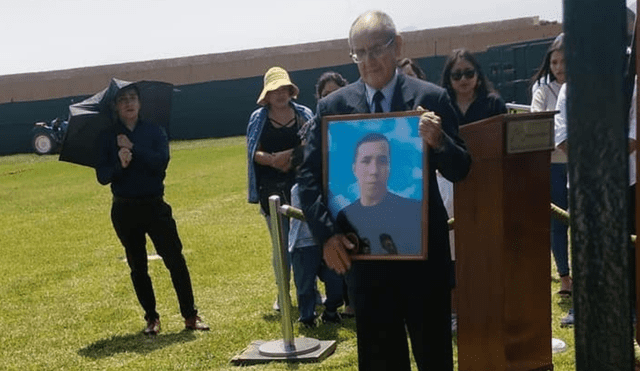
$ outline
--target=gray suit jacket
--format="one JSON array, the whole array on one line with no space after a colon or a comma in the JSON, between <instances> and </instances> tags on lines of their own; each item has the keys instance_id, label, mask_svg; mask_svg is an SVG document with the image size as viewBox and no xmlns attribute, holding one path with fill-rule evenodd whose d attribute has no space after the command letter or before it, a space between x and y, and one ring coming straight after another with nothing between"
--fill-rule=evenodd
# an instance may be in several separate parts
<instances>
[{"instance_id":1,"label":"gray suit jacket","mask_svg":"<svg viewBox=\"0 0 640 371\"><path fill-rule=\"evenodd\" d=\"M431 83L402 75L398 75L397 83L391 104L391 110L395 112L414 110L419 106L436 113L442 118L444 149L440 151L429 150L429 217L429 239L429 260L439 260L450 261L448 238L447 216L437 185L435 170L439 170L445 178L453 182L463 179L469 171L471 159L462 140L458 137L458 119L446 90ZM298 173L301 205L314 237L321 246L333 235L342 232L328 210L323 190L322 145L322 118L329 115L370 113L367 102L364 83L361 79L356 82L340 89L319 101L316 112L315 125L309 133L303 162Z\"/></svg>"}]
</instances>

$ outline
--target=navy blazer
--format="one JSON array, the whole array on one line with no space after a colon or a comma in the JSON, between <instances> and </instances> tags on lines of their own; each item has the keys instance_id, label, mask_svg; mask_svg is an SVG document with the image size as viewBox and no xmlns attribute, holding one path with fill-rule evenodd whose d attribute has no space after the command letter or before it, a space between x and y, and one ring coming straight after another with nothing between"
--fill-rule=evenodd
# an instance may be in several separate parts
<instances>
[{"instance_id":1,"label":"navy blazer","mask_svg":"<svg viewBox=\"0 0 640 371\"><path fill-rule=\"evenodd\" d=\"M471 159L462 140L458 137L458 119L446 90L428 82L399 74L390 109L395 112L414 110L420 107L434 112L442 118L444 149L440 151L429 150L429 239L429 260L441 260L450 261L447 214L440 195L435 174L436 168L446 178L453 182L463 179L469 171ZM308 135L303 162L298 173L298 179L302 209L316 242L323 246L327 239L341 231L330 214L323 192L322 143L322 118L330 115L371 113L367 102L364 82L360 79L355 82L338 90L319 101L317 107L314 126Z\"/></svg>"}]
</instances>

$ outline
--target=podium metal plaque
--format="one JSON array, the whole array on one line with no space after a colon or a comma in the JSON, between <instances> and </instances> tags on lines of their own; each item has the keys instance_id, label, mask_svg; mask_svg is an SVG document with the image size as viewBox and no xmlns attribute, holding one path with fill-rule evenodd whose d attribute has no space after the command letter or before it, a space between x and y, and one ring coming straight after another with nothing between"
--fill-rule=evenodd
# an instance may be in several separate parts
<instances>
[{"instance_id":1,"label":"podium metal plaque","mask_svg":"<svg viewBox=\"0 0 640 371\"><path fill-rule=\"evenodd\" d=\"M506 121L506 153L511 154L538 151L543 150L551 150L555 148L554 127L554 120L552 116L551 118L545 118L525 120Z\"/></svg>"}]
</instances>

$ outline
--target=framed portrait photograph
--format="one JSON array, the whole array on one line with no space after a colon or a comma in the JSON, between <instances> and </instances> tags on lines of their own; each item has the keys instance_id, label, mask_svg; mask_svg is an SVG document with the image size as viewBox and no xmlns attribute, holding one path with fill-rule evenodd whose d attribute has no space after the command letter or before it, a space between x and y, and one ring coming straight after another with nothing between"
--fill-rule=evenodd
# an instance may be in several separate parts
<instances>
[{"instance_id":1,"label":"framed portrait photograph","mask_svg":"<svg viewBox=\"0 0 640 371\"><path fill-rule=\"evenodd\" d=\"M323 142L323 177L325 197L330 212L340 229L357 246L351 258L357 260L425 260L428 255L428 166L427 151L423 151L424 143L418 132L420 111L328 116L323 118L322 126Z\"/></svg>"}]
</instances>

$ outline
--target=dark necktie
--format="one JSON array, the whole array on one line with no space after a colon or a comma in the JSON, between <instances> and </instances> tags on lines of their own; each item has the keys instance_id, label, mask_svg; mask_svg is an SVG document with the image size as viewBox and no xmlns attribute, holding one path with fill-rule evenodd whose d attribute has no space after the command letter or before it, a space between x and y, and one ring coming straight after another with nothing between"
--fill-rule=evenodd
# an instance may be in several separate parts
<instances>
[{"instance_id":1,"label":"dark necktie","mask_svg":"<svg viewBox=\"0 0 640 371\"><path fill-rule=\"evenodd\" d=\"M373 96L374 110L375 113L380 113L384 112L381 105L381 102L384 98L384 96L382 92L378 90Z\"/></svg>"}]
</instances>

